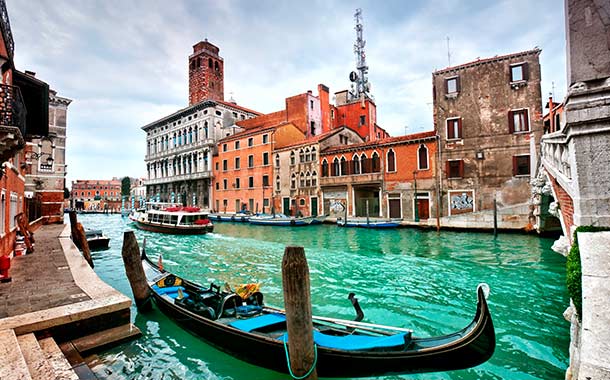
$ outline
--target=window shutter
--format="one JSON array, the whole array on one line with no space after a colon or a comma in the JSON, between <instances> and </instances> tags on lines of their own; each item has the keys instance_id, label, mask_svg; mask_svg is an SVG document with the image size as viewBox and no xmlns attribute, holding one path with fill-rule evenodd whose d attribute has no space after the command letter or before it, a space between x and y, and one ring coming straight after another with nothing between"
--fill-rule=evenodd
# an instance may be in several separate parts
<instances>
[{"instance_id":1,"label":"window shutter","mask_svg":"<svg viewBox=\"0 0 610 380\"><path fill-rule=\"evenodd\" d=\"M448 79L444 79L444 94L448 94Z\"/></svg>"},{"instance_id":2,"label":"window shutter","mask_svg":"<svg viewBox=\"0 0 610 380\"><path fill-rule=\"evenodd\" d=\"M465 161L461 160L459 162L459 177L462 178L464 177L464 162Z\"/></svg>"},{"instance_id":3,"label":"window shutter","mask_svg":"<svg viewBox=\"0 0 610 380\"><path fill-rule=\"evenodd\" d=\"M509 111L508 113L508 117L509 133L514 133L514 118L513 111Z\"/></svg>"},{"instance_id":4,"label":"window shutter","mask_svg":"<svg viewBox=\"0 0 610 380\"><path fill-rule=\"evenodd\" d=\"M513 156L513 176L516 176L518 173L518 167L517 156Z\"/></svg>"},{"instance_id":5,"label":"window shutter","mask_svg":"<svg viewBox=\"0 0 610 380\"><path fill-rule=\"evenodd\" d=\"M522 66L523 79L527 81L528 79L529 81L529 66L527 62L524 62Z\"/></svg>"},{"instance_id":6,"label":"window shutter","mask_svg":"<svg viewBox=\"0 0 610 380\"><path fill-rule=\"evenodd\" d=\"M461 83L459 75L457 78L456 76L456 88L457 92L460 92L461 90Z\"/></svg>"},{"instance_id":7,"label":"window shutter","mask_svg":"<svg viewBox=\"0 0 610 380\"><path fill-rule=\"evenodd\" d=\"M453 120L447 120L446 123L446 131L447 135L446 138L448 139L452 139L456 137L454 135Z\"/></svg>"},{"instance_id":8,"label":"window shutter","mask_svg":"<svg viewBox=\"0 0 610 380\"><path fill-rule=\"evenodd\" d=\"M446 161L445 170L445 174L449 179L450 171L450 162L448 161Z\"/></svg>"},{"instance_id":9,"label":"window shutter","mask_svg":"<svg viewBox=\"0 0 610 380\"><path fill-rule=\"evenodd\" d=\"M524 124L525 130L528 131L530 130L529 125L529 110L525 109L527 110L523 110Z\"/></svg>"},{"instance_id":10,"label":"window shutter","mask_svg":"<svg viewBox=\"0 0 610 380\"><path fill-rule=\"evenodd\" d=\"M462 118L460 118L457 120L458 126L458 136L455 137L457 138L463 138L462 129Z\"/></svg>"}]
</instances>

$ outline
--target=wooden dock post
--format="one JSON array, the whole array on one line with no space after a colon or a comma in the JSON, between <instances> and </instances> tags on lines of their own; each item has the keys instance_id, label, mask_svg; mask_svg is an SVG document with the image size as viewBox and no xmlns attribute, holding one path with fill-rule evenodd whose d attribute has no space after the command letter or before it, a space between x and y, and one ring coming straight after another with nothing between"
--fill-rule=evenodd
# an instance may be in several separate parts
<instances>
[{"instance_id":1,"label":"wooden dock post","mask_svg":"<svg viewBox=\"0 0 610 380\"><path fill-rule=\"evenodd\" d=\"M93 262L83 226L77 220L76 211L70 211L69 215L71 227L71 233L72 239L76 246L81 250L84 257L89 264L91 268L94 268L94 264Z\"/></svg>"},{"instance_id":2,"label":"wooden dock post","mask_svg":"<svg viewBox=\"0 0 610 380\"><path fill-rule=\"evenodd\" d=\"M285 308L286 312L288 339L288 351L290 359L289 366L293 377L300 377L309 374L302 379L317 380L316 363L316 356L313 338L312 311L311 306L309 270L303 247L286 246L282 262L282 276Z\"/></svg>"},{"instance_id":3,"label":"wooden dock post","mask_svg":"<svg viewBox=\"0 0 610 380\"><path fill-rule=\"evenodd\" d=\"M138 244L133 231L125 231L124 236L122 250L122 256L125 267L126 274L128 278L134 297L137 308L141 311L146 311L151 310L150 293L143 268Z\"/></svg>"},{"instance_id":4,"label":"wooden dock post","mask_svg":"<svg viewBox=\"0 0 610 380\"><path fill-rule=\"evenodd\" d=\"M494 193L493 206L493 231L494 237L497 237L497 231L498 227L497 220L497 201L496 196Z\"/></svg>"}]
</instances>

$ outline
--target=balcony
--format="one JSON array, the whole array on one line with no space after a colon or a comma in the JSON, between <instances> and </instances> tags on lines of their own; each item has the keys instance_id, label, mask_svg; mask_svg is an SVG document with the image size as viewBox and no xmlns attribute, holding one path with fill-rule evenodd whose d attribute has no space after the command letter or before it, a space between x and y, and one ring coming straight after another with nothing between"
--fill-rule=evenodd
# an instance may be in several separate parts
<instances>
[{"instance_id":1,"label":"balcony","mask_svg":"<svg viewBox=\"0 0 610 380\"><path fill-rule=\"evenodd\" d=\"M331 186L352 184L353 185L374 183L378 183L382 181L383 176L381 172L374 172L376 173L355 174L339 176L321 177L319 178L320 186Z\"/></svg>"},{"instance_id":2,"label":"balcony","mask_svg":"<svg viewBox=\"0 0 610 380\"><path fill-rule=\"evenodd\" d=\"M0 160L5 161L11 157L24 146L24 139L26 123L26 110L20 90L18 87L2 84L0 84Z\"/></svg>"},{"instance_id":3,"label":"balcony","mask_svg":"<svg viewBox=\"0 0 610 380\"><path fill-rule=\"evenodd\" d=\"M185 144L178 147L169 148L169 149L147 154L145 160L150 161L169 157L181 154L187 154L192 152L200 148L206 147L210 147L210 150L215 144L215 140L207 138L209 139L202 139L190 144Z\"/></svg>"},{"instance_id":4,"label":"balcony","mask_svg":"<svg viewBox=\"0 0 610 380\"><path fill-rule=\"evenodd\" d=\"M196 180L203 179L212 178L212 171L203 171L201 172L192 173L186 174L176 175L167 177L151 179L144 181L144 185L155 185L176 182Z\"/></svg>"},{"instance_id":5,"label":"balcony","mask_svg":"<svg viewBox=\"0 0 610 380\"><path fill-rule=\"evenodd\" d=\"M9 58L13 59L14 49L14 42L11 29L8 15L5 2L4 0L0 0L0 26L3 38L8 54Z\"/></svg>"}]
</instances>

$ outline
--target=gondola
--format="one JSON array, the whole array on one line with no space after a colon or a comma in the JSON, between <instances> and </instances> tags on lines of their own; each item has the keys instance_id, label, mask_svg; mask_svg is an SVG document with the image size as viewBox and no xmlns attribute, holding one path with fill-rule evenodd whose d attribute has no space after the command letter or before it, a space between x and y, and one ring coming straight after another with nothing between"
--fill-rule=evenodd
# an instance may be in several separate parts
<instances>
[{"instance_id":1,"label":"gondola","mask_svg":"<svg viewBox=\"0 0 610 380\"><path fill-rule=\"evenodd\" d=\"M486 300L487 285L482 284L477 289L478 304L474 320L464 329L447 335L425 338L416 337L407 329L331 318L313 317L314 337L317 353L316 371L320 377L365 377L455 370L473 367L485 362L492 356L495 348L495 332ZM245 299L235 293L228 293L213 284L206 288L181 278L158 267L143 252L142 260L148 283L154 300L159 309L182 326L200 337L211 345L237 358L258 366L289 374L284 342L287 338L285 315L282 310L264 306L262 292L254 292Z\"/></svg>"}]
</instances>

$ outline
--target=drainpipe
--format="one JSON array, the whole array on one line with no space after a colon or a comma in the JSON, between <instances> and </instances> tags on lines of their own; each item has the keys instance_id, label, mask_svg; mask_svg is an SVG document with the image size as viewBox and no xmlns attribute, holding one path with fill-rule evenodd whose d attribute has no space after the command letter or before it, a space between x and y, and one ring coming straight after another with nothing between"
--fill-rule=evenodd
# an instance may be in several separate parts
<instances>
[{"instance_id":1,"label":"drainpipe","mask_svg":"<svg viewBox=\"0 0 610 380\"><path fill-rule=\"evenodd\" d=\"M440 230L440 222L441 204L442 196L441 198L442 188L442 164L441 157L442 159L441 150L441 144L440 137L438 134L436 135L437 143L438 158L436 166L437 174L437 196L436 219L436 224L437 232L441 231Z\"/></svg>"}]
</instances>

